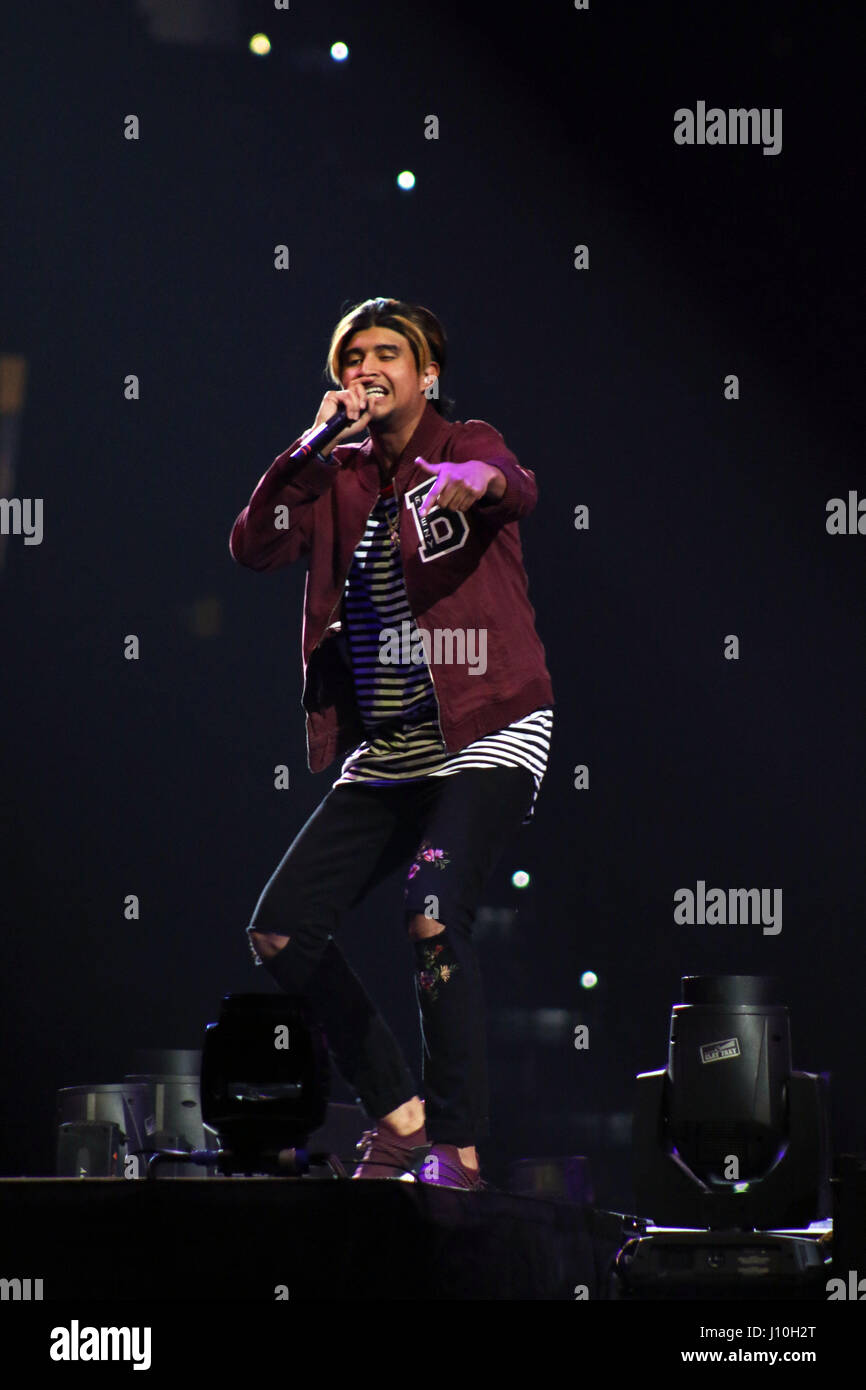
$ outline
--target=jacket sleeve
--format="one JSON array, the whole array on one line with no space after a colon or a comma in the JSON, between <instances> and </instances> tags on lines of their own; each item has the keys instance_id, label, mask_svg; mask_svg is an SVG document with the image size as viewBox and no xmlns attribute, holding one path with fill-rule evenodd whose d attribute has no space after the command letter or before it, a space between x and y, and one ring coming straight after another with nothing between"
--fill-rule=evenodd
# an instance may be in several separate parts
<instances>
[{"instance_id":1,"label":"jacket sleeve","mask_svg":"<svg viewBox=\"0 0 866 1390\"><path fill-rule=\"evenodd\" d=\"M472 510L497 525L517 520L528 515L534 510L538 495L535 475L520 465L515 455L507 447L503 437L491 424L478 420L468 420L453 461L462 463L476 458L497 467L505 476L506 490L501 498L485 497L475 503Z\"/></svg>"},{"instance_id":2,"label":"jacket sleeve","mask_svg":"<svg viewBox=\"0 0 866 1390\"><path fill-rule=\"evenodd\" d=\"M289 456L303 440L298 439L277 457L255 487L249 502L235 520L229 540L230 555L241 565L259 571L275 569L292 563L308 553L311 544L313 520L312 515L313 505L332 484L339 467L337 460L323 463L314 458L290 462ZM288 514L287 523L283 512L278 512L277 508L285 508ZM334 460L336 450L329 457Z\"/></svg>"}]
</instances>

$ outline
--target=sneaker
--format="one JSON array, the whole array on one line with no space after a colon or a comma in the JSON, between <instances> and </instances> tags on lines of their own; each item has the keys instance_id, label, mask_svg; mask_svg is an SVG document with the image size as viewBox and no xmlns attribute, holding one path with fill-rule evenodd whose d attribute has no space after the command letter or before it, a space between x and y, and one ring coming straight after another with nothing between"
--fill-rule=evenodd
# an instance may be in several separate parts
<instances>
[{"instance_id":1,"label":"sneaker","mask_svg":"<svg viewBox=\"0 0 866 1390\"><path fill-rule=\"evenodd\" d=\"M459 1157L457 1146L446 1144L433 1144L423 1161L418 1176L418 1181L426 1185L455 1188L476 1191L489 1190L489 1185L480 1177L480 1169L471 1169L464 1166Z\"/></svg>"},{"instance_id":2,"label":"sneaker","mask_svg":"<svg viewBox=\"0 0 866 1390\"><path fill-rule=\"evenodd\" d=\"M386 1128L381 1129L375 1128L364 1132L356 1147L361 1158L353 1175L353 1179L389 1179L416 1182L418 1171L429 1149L424 1125L420 1129L409 1135L402 1136Z\"/></svg>"}]
</instances>

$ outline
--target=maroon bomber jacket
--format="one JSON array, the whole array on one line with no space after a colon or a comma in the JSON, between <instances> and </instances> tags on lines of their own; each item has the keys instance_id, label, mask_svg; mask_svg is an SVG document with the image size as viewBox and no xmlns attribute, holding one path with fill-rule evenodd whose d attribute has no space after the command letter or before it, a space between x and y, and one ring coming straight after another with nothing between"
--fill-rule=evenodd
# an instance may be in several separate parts
<instances>
[{"instance_id":1,"label":"maroon bomber jacket","mask_svg":"<svg viewBox=\"0 0 866 1390\"><path fill-rule=\"evenodd\" d=\"M498 431L484 421L447 422L428 403L392 477L400 509L401 554L408 602L417 626L433 634L433 629L487 629L487 667L474 675L466 664L430 663L442 735L449 754L555 700L543 648L536 633L517 521L531 513L538 499L534 474L520 466ZM255 570L273 570L308 556L302 638L308 767L318 773L365 738L357 705L342 611L343 590L352 559L379 493L380 475L369 436L363 443L336 445L328 461L287 459L302 440L298 439L274 460L233 525L228 548L236 562ZM483 498L463 514L434 506L422 519L416 510L436 479L413 461L420 455L432 463L483 460L503 472L507 486L501 499Z\"/></svg>"}]
</instances>

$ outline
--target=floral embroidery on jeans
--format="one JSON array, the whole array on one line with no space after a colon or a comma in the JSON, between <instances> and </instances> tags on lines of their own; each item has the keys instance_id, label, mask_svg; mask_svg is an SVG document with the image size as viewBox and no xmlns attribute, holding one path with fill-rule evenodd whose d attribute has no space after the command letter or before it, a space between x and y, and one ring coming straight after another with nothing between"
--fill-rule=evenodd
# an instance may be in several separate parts
<instances>
[{"instance_id":1,"label":"floral embroidery on jeans","mask_svg":"<svg viewBox=\"0 0 866 1390\"><path fill-rule=\"evenodd\" d=\"M418 853L409 870L408 879L413 879L420 870L420 860L433 864L437 868L444 869L450 862L450 857L442 848L433 848L429 841L423 840Z\"/></svg>"},{"instance_id":2,"label":"floral embroidery on jeans","mask_svg":"<svg viewBox=\"0 0 866 1390\"><path fill-rule=\"evenodd\" d=\"M457 964L438 963L436 958L444 949L441 943L434 946L426 946L422 952L424 969L418 970L418 977L419 985L429 999L434 1000L438 997L438 984L447 982L458 968Z\"/></svg>"}]
</instances>

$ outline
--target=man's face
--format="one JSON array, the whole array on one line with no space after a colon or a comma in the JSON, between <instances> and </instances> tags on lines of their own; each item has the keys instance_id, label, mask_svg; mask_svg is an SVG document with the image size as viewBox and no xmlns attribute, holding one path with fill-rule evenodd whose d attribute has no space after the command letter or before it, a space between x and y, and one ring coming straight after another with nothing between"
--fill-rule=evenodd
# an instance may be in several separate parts
<instances>
[{"instance_id":1,"label":"man's face","mask_svg":"<svg viewBox=\"0 0 866 1390\"><path fill-rule=\"evenodd\" d=\"M355 333L344 346L341 356L341 382L344 389L357 380L367 388L371 427L391 417L411 416L424 402L425 377L433 378L439 371L434 364L424 373L417 372L410 344L401 334L387 328L374 326ZM374 390L381 387L381 395Z\"/></svg>"}]
</instances>

